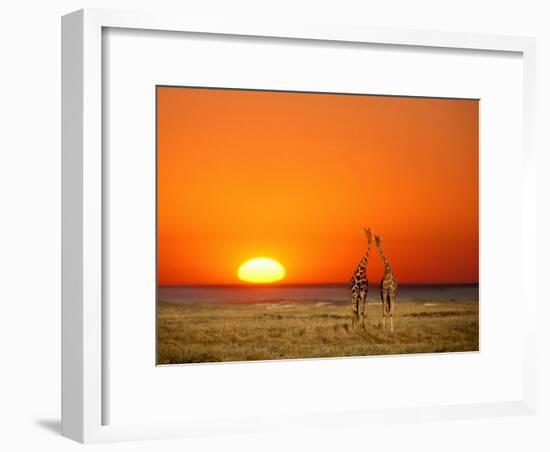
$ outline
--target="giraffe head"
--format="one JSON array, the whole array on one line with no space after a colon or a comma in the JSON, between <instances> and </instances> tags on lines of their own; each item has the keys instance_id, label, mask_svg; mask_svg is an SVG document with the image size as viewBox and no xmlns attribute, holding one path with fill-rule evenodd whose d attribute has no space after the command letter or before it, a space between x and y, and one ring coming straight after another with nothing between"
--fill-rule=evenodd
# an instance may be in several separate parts
<instances>
[{"instance_id":1,"label":"giraffe head","mask_svg":"<svg viewBox=\"0 0 550 452\"><path fill-rule=\"evenodd\" d=\"M377 247L380 247L381 246L381 242L382 240L380 236L379 235L375 235L375 242Z\"/></svg>"},{"instance_id":2,"label":"giraffe head","mask_svg":"<svg viewBox=\"0 0 550 452\"><path fill-rule=\"evenodd\" d=\"M371 245L373 239L373 235L372 231L369 226L369 228L364 228L364 231L366 235L368 242L369 245Z\"/></svg>"}]
</instances>

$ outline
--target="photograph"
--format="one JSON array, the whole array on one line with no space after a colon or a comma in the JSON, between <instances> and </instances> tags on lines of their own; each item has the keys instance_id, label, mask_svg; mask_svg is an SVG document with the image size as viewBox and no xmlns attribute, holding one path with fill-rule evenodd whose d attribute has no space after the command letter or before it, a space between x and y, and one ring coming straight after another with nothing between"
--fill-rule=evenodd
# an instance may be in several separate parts
<instances>
[{"instance_id":1,"label":"photograph","mask_svg":"<svg viewBox=\"0 0 550 452\"><path fill-rule=\"evenodd\" d=\"M479 352L479 100L329 92L314 92L157 85L156 90L156 365L465 352Z\"/></svg>"}]
</instances>

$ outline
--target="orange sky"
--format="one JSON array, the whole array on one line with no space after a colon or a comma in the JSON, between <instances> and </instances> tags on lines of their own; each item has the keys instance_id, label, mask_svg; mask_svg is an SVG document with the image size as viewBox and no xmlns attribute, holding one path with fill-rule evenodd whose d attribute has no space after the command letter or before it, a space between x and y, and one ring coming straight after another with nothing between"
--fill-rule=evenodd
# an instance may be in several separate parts
<instances>
[{"instance_id":1,"label":"orange sky","mask_svg":"<svg viewBox=\"0 0 550 452\"><path fill-rule=\"evenodd\" d=\"M367 245L361 227L369 226L382 236L384 249L400 282L422 283L478 282L478 101L369 96L158 87L157 91L158 133L158 285L187 284L223 284L240 283L235 273L242 262L256 256L269 256L281 262L288 271L284 283L348 282ZM381 261L373 245L368 270L369 281L378 281L381 275Z\"/></svg>"}]
</instances>

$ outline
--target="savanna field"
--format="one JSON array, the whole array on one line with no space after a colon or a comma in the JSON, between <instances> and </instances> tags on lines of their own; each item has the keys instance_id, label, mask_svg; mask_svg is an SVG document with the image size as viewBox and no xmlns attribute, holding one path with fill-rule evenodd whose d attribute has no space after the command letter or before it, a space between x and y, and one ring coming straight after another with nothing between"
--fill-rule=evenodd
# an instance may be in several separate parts
<instances>
[{"instance_id":1,"label":"savanna field","mask_svg":"<svg viewBox=\"0 0 550 452\"><path fill-rule=\"evenodd\" d=\"M446 300L397 302L394 314L394 332L390 333L389 324L382 330L382 304L368 301L366 329L351 326L350 303L316 301L207 304L181 304L159 301L157 315L158 340L157 345L157 364L173 364L213 362L332 357L475 351L479 350L479 312L477 300L452 301Z\"/></svg>"}]
</instances>

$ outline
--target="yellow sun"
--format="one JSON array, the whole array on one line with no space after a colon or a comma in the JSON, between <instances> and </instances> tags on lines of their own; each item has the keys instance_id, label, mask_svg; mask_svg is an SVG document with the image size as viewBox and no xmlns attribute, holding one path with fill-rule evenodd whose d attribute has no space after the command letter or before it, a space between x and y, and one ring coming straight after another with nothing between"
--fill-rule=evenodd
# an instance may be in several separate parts
<instances>
[{"instance_id":1,"label":"yellow sun","mask_svg":"<svg viewBox=\"0 0 550 452\"><path fill-rule=\"evenodd\" d=\"M240 280L252 283L269 283L281 280L285 277L285 269L280 263L273 259L266 257L257 257L244 262L239 268L237 274Z\"/></svg>"}]
</instances>

